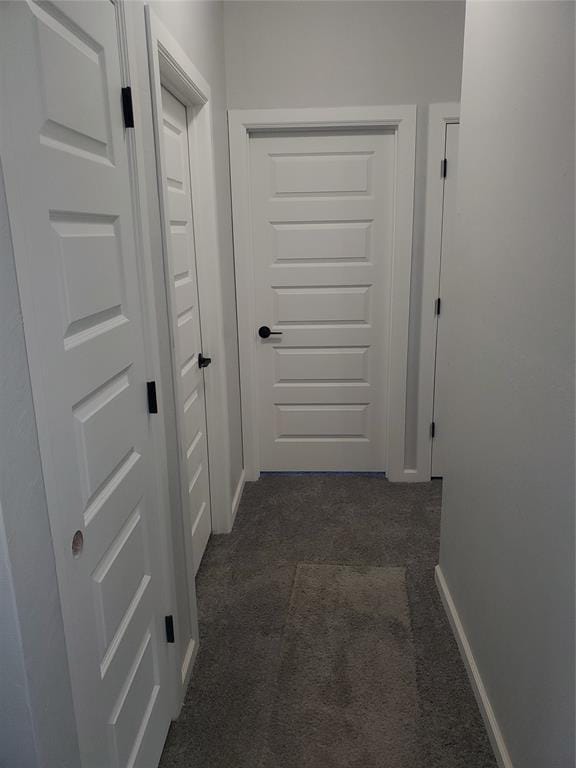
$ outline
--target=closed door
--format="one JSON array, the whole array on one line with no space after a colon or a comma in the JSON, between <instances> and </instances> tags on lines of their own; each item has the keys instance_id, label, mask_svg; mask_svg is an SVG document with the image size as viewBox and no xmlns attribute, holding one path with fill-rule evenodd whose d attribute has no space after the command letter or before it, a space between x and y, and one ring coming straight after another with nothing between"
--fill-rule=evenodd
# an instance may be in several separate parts
<instances>
[{"instance_id":1,"label":"closed door","mask_svg":"<svg viewBox=\"0 0 576 768\"><path fill-rule=\"evenodd\" d=\"M117 9L111 2L60 2L39 4L20 2L4 7L2 43L11 66L5 69L3 155L46 488L64 622L74 704L83 768L124 767L152 768L157 765L170 720L168 657L163 628L167 604L167 564L162 555L164 509L160 509L152 458L151 418L148 414L143 325L126 135L121 108L121 79Z\"/></svg>"},{"instance_id":2,"label":"closed door","mask_svg":"<svg viewBox=\"0 0 576 768\"><path fill-rule=\"evenodd\" d=\"M189 151L186 107L166 89L162 86L162 146L161 159L166 247L165 273L168 289L172 331L175 390L178 413L177 417L181 457L181 479L183 487L183 525L188 561L188 578L193 580L200 563L212 529L211 523L204 378L202 366L202 347L197 284ZM194 586L192 582L189 586L190 598L194 600Z\"/></svg>"},{"instance_id":3,"label":"closed door","mask_svg":"<svg viewBox=\"0 0 576 768\"><path fill-rule=\"evenodd\" d=\"M386 467L388 368L390 324L390 274L393 222L395 134L386 132L344 133L253 136L251 140L251 193L253 236L257 364L260 454L262 470L384 471Z\"/></svg>"},{"instance_id":4,"label":"closed door","mask_svg":"<svg viewBox=\"0 0 576 768\"><path fill-rule=\"evenodd\" d=\"M452 388L458 384L451 375L450 332L450 324L445 322L446 313L450 312L450 295L459 288L451 283L453 274L451 266L454 257L454 238L456 211L456 188L459 127L459 123L448 123L446 127L445 155L446 161L446 176L444 180L444 188L442 222L442 240L439 296L441 297L441 312L438 318L434 402L434 417L435 431L432 443L432 476L444 476L445 468L445 415L449 409L452 398Z\"/></svg>"}]
</instances>

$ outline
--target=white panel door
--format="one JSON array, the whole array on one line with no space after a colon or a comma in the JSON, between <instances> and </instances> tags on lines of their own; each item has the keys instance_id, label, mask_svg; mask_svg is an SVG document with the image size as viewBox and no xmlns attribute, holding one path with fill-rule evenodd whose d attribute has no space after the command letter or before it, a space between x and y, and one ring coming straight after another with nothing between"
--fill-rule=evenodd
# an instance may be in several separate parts
<instances>
[{"instance_id":1,"label":"white panel door","mask_svg":"<svg viewBox=\"0 0 576 768\"><path fill-rule=\"evenodd\" d=\"M162 557L160 517L152 458L152 440L147 407L143 323L126 139L121 108L121 77L116 9L111 2L15 3L2 7L2 44L9 67L5 69L3 154L46 487L64 621L73 697L83 768L156 767L170 720L168 659L163 630L166 595L166 563Z\"/></svg>"},{"instance_id":2,"label":"white panel door","mask_svg":"<svg viewBox=\"0 0 576 768\"><path fill-rule=\"evenodd\" d=\"M180 443L184 506L184 527L189 561L189 576L192 580L199 566L212 529L211 524L204 379L203 371L199 366L199 354L202 350L197 283L186 107L162 86L162 167L166 234L168 239L166 272L172 328L174 369ZM192 583L188 589L194 596L194 587Z\"/></svg>"},{"instance_id":3,"label":"white panel door","mask_svg":"<svg viewBox=\"0 0 576 768\"><path fill-rule=\"evenodd\" d=\"M387 132L344 133L253 136L251 140L251 180L256 329L260 451L262 470L385 471L386 463L391 250L393 239L393 223L395 135ZM266 325L274 334L262 339L257 331Z\"/></svg>"},{"instance_id":4,"label":"white panel door","mask_svg":"<svg viewBox=\"0 0 576 768\"><path fill-rule=\"evenodd\" d=\"M441 313L438 319L434 403L435 436L432 442L432 476L443 476L445 471L444 448L445 443L444 416L452 400L452 387L459 384L453 380L450 369L451 365L449 326L444 321L444 314L450 311L450 296L458 287L451 284L451 263L455 256L454 249L454 236L456 213L456 192L459 127L458 123L448 123L446 127L446 144L445 155L447 162L447 173L444 183L444 190L442 224L442 238L440 280Z\"/></svg>"}]
</instances>

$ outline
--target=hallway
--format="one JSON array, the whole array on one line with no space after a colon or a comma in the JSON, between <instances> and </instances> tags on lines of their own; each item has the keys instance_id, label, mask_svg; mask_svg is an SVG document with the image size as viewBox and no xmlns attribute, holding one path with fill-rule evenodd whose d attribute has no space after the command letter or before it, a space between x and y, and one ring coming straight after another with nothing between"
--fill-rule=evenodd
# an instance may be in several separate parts
<instances>
[{"instance_id":1,"label":"hallway","mask_svg":"<svg viewBox=\"0 0 576 768\"><path fill-rule=\"evenodd\" d=\"M216 768L495 768L496 764L472 693L434 583L434 567L438 561L441 483L394 485L377 475L268 475L246 486L234 530L229 536L212 536L198 576L201 646L179 721L172 724L161 763L162 768L185 768L194 765Z\"/></svg>"}]
</instances>

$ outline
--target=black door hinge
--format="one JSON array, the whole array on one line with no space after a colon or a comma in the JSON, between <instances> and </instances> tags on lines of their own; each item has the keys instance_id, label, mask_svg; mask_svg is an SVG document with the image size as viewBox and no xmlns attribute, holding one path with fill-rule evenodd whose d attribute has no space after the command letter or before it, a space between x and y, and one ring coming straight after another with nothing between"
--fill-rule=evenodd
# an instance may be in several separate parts
<instances>
[{"instance_id":1,"label":"black door hinge","mask_svg":"<svg viewBox=\"0 0 576 768\"><path fill-rule=\"evenodd\" d=\"M447 160L445 157L441 162L441 175L442 179L447 177Z\"/></svg>"},{"instance_id":2,"label":"black door hinge","mask_svg":"<svg viewBox=\"0 0 576 768\"><path fill-rule=\"evenodd\" d=\"M156 385L155 381L147 381L147 388L148 410L150 414L158 414L158 405L157 400Z\"/></svg>"},{"instance_id":3,"label":"black door hinge","mask_svg":"<svg viewBox=\"0 0 576 768\"><path fill-rule=\"evenodd\" d=\"M169 643L175 643L174 623L173 616L168 614L165 618L166 642Z\"/></svg>"},{"instance_id":4,"label":"black door hinge","mask_svg":"<svg viewBox=\"0 0 576 768\"><path fill-rule=\"evenodd\" d=\"M199 368L203 368L207 367L211 364L212 360L211 358L207 357L205 357L202 353L198 353L198 366Z\"/></svg>"},{"instance_id":5,"label":"black door hinge","mask_svg":"<svg viewBox=\"0 0 576 768\"><path fill-rule=\"evenodd\" d=\"M122 105L125 128L134 128L134 117L132 96L131 87L127 86L122 88Z\"/></svg>"},{"instance_id":6,"label":"black door hinge","mask_svg":"<svg viewBox=\"0 0 576 768\"><path fill-rule=\"evenodd\" d=\"M430 426L430 437L433 439L435 436L436 429L435 424L435 422L433 421Z\"/></svg>"},{"instance_id":7,"label":"black door hinge","mask_svg":"<svg viewBox=\"0 0 576 768\"><path fill-rule=\"evenodd\" d=\"M435 316L439 316L441 312L441 299L439 296L435 301Z\"/></svg>"}]
</instances>

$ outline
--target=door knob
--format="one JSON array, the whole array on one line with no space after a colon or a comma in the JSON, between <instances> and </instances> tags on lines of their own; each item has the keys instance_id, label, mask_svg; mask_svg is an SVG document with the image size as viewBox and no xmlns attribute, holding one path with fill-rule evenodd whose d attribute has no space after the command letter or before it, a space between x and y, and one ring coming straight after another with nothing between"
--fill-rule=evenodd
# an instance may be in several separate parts
<instances>
[{"instance_id":1,"label":"door knob","mask_svg":"<svg viewBox=\"0 0 576 768\"><path fill-rule=\"evenodd\" d=\"M212 360L211 358L207 357L205 357L202 353L198 353L198 364L199 368L203 368L207 367L211 364Z\"/></svg>"},{"instance_id":2,"label":"door knob","mask_svg":"<svg viewBox=\"0 0 576 768\"><path fill-rule=\"evenodd\" d=\"M272 331L268 326L264 325L258 329L258 334L262 339L266 339L273 335L282 335L282 332L276 331Z\"/></svg>"}]
</instances>

